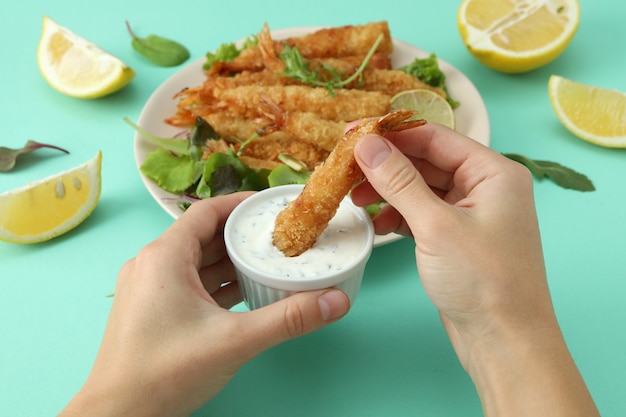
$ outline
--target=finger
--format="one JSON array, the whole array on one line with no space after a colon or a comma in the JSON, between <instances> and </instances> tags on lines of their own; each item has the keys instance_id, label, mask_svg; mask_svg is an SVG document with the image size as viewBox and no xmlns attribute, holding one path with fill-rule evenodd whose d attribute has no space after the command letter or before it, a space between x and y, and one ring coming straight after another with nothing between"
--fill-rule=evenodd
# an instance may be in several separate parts
<instances>
[{"instance_id":1,"label":"finger","mask_svg":"<svg viewBox=\"0 0 626 417\"><path fill-rule=\"evenodd\" d=\"M223 227L222 229L217 230L214 238L204 245L202 249L202 266L207 266L217 262L221 260L222 258L227 257L227 252L225 243L223 237Z\"/></svg>"},{"instance_id":2,"label":"finger","mask_svg":"<svg viewBox=\"0 0 626 417\"><path fill-rule=\"evenodd\" d=\"M433 192L441 198L444 198L447 192L452 189L454 182L454 173L443 171L426 161L409 158L420 173ZM380 202L383 199L367 180L360 182L351 192L350 195L354 204L361 207Z\"/></svg>"},{"instance_id":3,"label":"finger","mask_svg":"<svg viewBox=\"0 0 626 417\"><path fill-rule=\"evenodd\" d=\"M285 341L304 335L319 329L337 320L345 315L350 307L350 302L347 296L342 291L335 289L327 289L316 291L300 292L270 305L239 316L243 354L250 359L267 349Z\"/></svg>"},{"instance_id":4,"label":"finger","mask_svg":"<svg viewBox=\"0 0 626 417\"><path fill-rule=\"evenodd\" d=\"M240 290L238 282L234 281L226 284L220 287L217 291L213 292L212 297L215 302L221 307L225 309L229 309L238 304L243 300Z\"/></svg>"},{"instance_id":5,"label":"finger","mask_svg":"<svg viewBox=\"0 0 626 417\"><path fill-rule=\"evenodd\" d=\"M237 193L205 199L194 203L165 231L160 240L166 244L173 253L180 253L180 257L191 257L193 262L199 268L204 265L208 265L225 255L225 245L223 241L223 231L226 220L235 207L252 193L246 192L244 193Z\"/></svg>"},{"instance_id":6,"label":"finger","mask_svg":"<svg viewBox=\"0 0 626 417\"><path fill-rule=\"evenodd\" d=\"M225 256L208 266L201 268L199 272L200 278L203 285L207 292L212 295L215 292L224 284L229 282L236 281L236 274L234 266L228 257Z\"/></svg>"},{"instance_id":7,"label":"finger","mask_svg":"<svg viewBox=\"0 0 626 417\"><path fill-rule=\"evenodd\" d=\"M402 215L391 205L385 205L373 220L373 222L376 234L381 235L385 235L393 232L405 236L411 237L412 233Z\"/></svg>"},{"instance_id":8,"label":"finger","mask_svg":"<svg viewBox=\"0 0 626 417\"><path fill-rule=\"evenodd\" d=\"M419 159L432 166L423 165L419 167L426 182L434 188L441 190L454 192L445 196L447 202L453 203L468 195L474 187L488 177L499 174L499 170L508 163L507 158L480 143L441 125L428 123L420 127L404 131L389 133L386 137L404 154L413 160Z\"/></svg>"},{"instance_id":9,"label":"finger","mask_svg":"<svg viewBox=\"0 0 626 417\"><path fill-rule=\"evenodd\" d=\"M385 135L400 151L409 157L421 159L446 172L454 172L473 154L478 150L489 152L489 148L442 125L428 123L419 127L397 132L391 132Z\"/></svg>"},{"instance_id":10,"label":"finger","mask_svg":"<svg viewBox=\"0 0 626 417\"><path fill-rule=\"evenodd\" d=\"M201 200L192 204L185 212L170 228L172 231L184 233L198 240L203 247L209 244L216 236L221 237L221 232L228 217L235 207L253 193L245 192L247 193L237 193Z\"/></svg>"},{"instance_id":11,"label":"finger","mask_svg":"<svg viewBox=\"0 0 626 417\"><path fill-rule=\"evenodd\" d=\"M367 180L360 183L351 190L350 195L352 202L356 205L360 207L364 207L368 205L376 203L383 199Z\"/></svg>"},{"instance_id":12,"label":"finger","mask_svg":"<svg viewBox=\"0 0 626 417\"><path fill-rule=\"evenodd\" d=\"M445 210L444 204L440 198L434 194L410 160L397 148L385 138L374 135L369 135L362 138L355 147L355 158L369 182L383 198L399 212L403 215L409 225L424 223L422 217L431 213L436 213ZM417 235L414 229L412 235Z\"/></svg>"}]
</instances>

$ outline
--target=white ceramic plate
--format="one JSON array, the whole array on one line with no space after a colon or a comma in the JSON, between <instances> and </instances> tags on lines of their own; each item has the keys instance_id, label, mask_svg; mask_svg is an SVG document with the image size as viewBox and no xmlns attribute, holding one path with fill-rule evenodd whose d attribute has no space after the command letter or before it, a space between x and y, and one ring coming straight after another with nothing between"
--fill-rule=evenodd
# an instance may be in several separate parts
<instances>
[{"instance_id":1,"label":"white ceramic plate","mask_svg":"<svg viewBox=\"0 0 626 417\"><path fill-rule=\"evenodd\" d=\"M179 70L155 90L146 103L136 124L157 137L172 137L180 133L182 129L165 124L163 120L176 112L176 102L172 97L185 87L192 87L202 84L205 78L202 67L205 61L204 57ZM451 96L462 104L455 110L456 130L484 144L489 146L490 134L490 126L485 104L473 83L461 72L440 58L439 62L440 68L446 75L446 85ZM181 198L177 195L166 192L139 171L142 180L149 192L160 206L174 218L178 218L183 212L177 205ZM394 51L391 56L393 68L409 64L416 58L428 57L429 53L407 43L393 39ZM155 145L136 133L134 143L134 150L137 167L141 166L147 154L155 149ZM318 27L302 27L272 31L272 38L279 39L304 35L320 28ZM376 236L375 246L398 240L401 236L394 234Z\"/></svg>"}]
</instances>

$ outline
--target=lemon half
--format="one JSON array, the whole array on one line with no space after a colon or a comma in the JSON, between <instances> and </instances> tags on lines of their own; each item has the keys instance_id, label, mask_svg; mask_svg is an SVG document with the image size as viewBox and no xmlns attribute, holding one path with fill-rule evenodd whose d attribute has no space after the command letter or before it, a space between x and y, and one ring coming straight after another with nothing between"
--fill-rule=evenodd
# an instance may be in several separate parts
<instances>
[{"instance_id":1,"label":"lemon half","mask_svg":"<svg viewBox=\"0 0 626 417\"><path fill-rule=\"evenodd\" d=\"M606 89L575 82L553 74L549 79L548 86L549 98L554 111L560 122L572 133L579 138L603 147L626 148L626 94L615 90Z\"/></svg>"},{"instance_id":2,"label":"lemon half","mask_svg":"<svg viewBox=\"0 0 626 417\"><path fill-rule=\"evenodd\" d=\"M33 243L45 241L65 233L79 225L92 213L98 202L101 190L101 165L102 155L100 151L96 156L83 164L74 168L10 191L0 194L0 240L17 243Z\"/></svg>"},{"instance_id":3,"label":"lemon half","mask_svg":"<svg viewBox=\"0 0 626 417\"><path fill-rule=\"evenodd\" d=\"M55 22L47 16L43 18L43 28L37 51L37 60L41 73L46 81L56 90L69 96L81 98L97 98L105 96L122 89L134 78L135 72L121 60Z\"/></svg>"},{"instance_id":4,"label":"lemon half","mask_svg":"<svg viewBox=\"0 0 626 417\"><path fill-rule=\"evenodd\" d=\"M555 59L566 49L577 30L580 19L580 6L577 0L463 0L458 10L457 17L458 28L462 39L468 50L478 61L490 68L504 73L520 73L530 71L545 65Z\"/></svg>"}]
</instances>

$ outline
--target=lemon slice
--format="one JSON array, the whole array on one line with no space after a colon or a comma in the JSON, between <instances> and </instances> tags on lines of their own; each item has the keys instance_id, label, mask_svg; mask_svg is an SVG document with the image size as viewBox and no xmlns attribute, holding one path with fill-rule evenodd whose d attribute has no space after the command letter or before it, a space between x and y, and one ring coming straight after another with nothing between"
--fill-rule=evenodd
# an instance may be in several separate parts
<instances>
[{"instance_id":1,"label":"lemon slice","mask_svg":"<svg viewBox=\"0 0 626 417\"><path fill-rule=\"evenodd\" d=\"M568 46L578 27L580 19L580 8L578 0L463 0L457 12L457 24L462 39L470 53L480 62L492 69L507 73L522 73L541 67L558 57Z\"/></svg>"},{"instance_id":2,"label":"lemon slice","mask_svg":"<svg viewBox=\"0 0 626 417\"><path fill-rule=\"evenodd\" d=\"M92 43L61 26L48 17L44 17L42 34L39 43L37 53L37 61L41 72L45 80L56 90L67 95L80 98L98 98L116 92L125 86L133 79L135 72L118 58L108 53Z\"/></svg>"},{"instance_id":3,"label":"lemon slice","mask_svg":"<svg viewBox=\"0 0 626 417\"><path fill-rule=\"evenodd\" d=\"M10 191L0 194L0 240L17 243L33 243L45 241L65 233L82 223L93 211L98 202L101 189L101 151L96 156L83 164L74 168Z\"/></svg>"},{"instance_id":4,"label":"lemon slice","mask_svg":"<svg viewBox=\"0 0 626 417\"><path fill-rule=\"evenodd\" d=\"M548 90L551 103L557 117L564 126L577 137L603 147L626 148L626 94L621 92L578 83L553 74L548 81Z\"/></svg>"},{"instance_id":5,"label":"lemon slice","mask_svg":"<svg viewBox=\"0 0 626 417\"><path fill-rule=\"evenodd\" d=\"M416 89L400 92L391 99L391 110L404 109L414 110L418 112L417 117L435 123L441 124L449 127L455 129L455 116L454 111L448 101L440 95L430 90L424 89Z\"/></svg>"}]
</instances>

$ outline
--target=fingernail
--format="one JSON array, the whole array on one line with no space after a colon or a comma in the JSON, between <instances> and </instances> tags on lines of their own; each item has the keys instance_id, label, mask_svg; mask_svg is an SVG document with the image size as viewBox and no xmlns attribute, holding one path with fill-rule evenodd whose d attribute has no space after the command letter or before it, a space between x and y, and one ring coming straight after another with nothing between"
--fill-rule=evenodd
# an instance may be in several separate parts
<instances>
[{"instance_id":1,"label":"fingernail","mask_svg":"<svg viewBox=\"0 0 626 417\"><path fill-rule=\"evenodd\" d=\"M374 169L381 165L391 154L391 150L385 140L379 136L375 135L367 135L362 138L357 149L360 158L369 168Z\"/></svg>"},{"instance_id":2,"label":"fingernail","mask_svg":"<svg viewBox=\"0 0 626 417\"><path fill-rule=\"evenodd\" d=\"M323 321L331 321L339 318L345 315L349 308L349 302L346 295L342 291L335 289L323 293L318 299L318 303Z\"/></svg>"}]
</instances>

